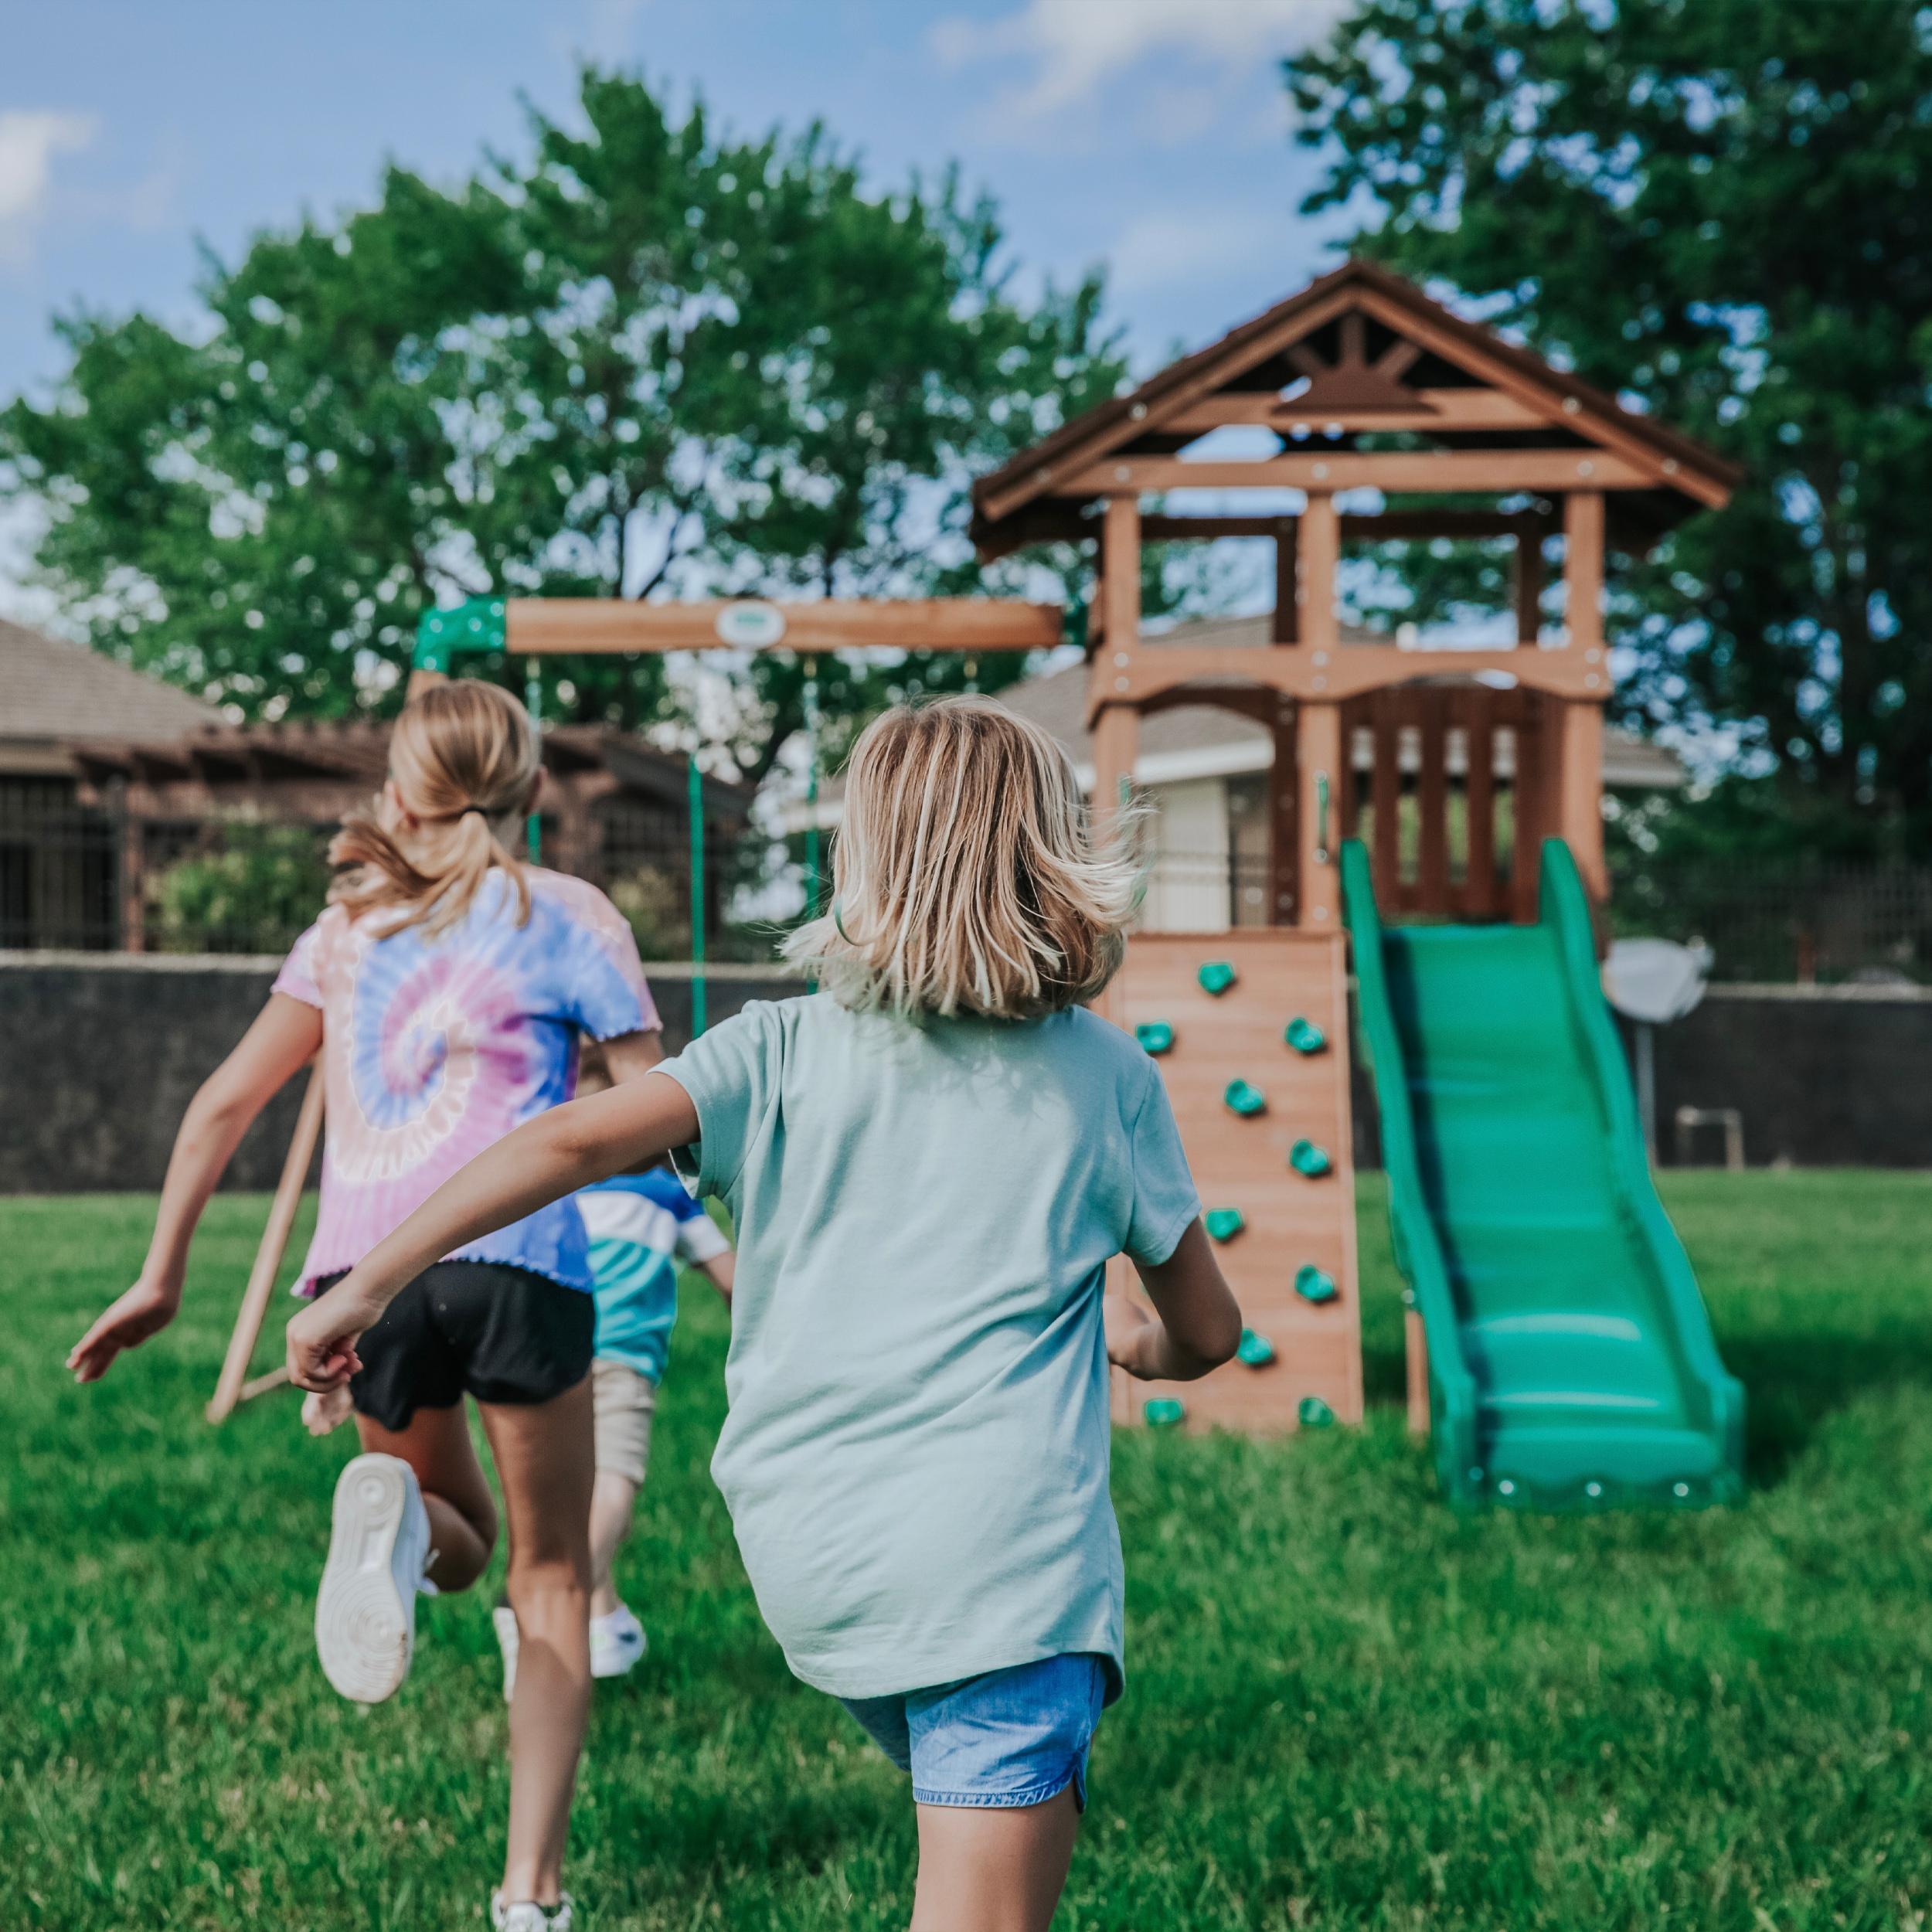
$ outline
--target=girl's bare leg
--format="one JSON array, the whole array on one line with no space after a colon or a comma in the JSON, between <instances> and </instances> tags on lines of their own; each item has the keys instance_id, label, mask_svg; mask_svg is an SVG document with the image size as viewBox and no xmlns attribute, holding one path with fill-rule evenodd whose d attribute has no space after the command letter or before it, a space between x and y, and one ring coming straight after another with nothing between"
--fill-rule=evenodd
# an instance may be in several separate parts
<instances>
[{"instance_id":1,"label":"girl's bare leg","mask_svg":"<svg viewBox=\"0 0 1932 1932\"><path fill-rule=\"evenodd\" d=\"M1046 1932L1058 1903L1067 1872L1080 1817L1071 1784L1051 1800L1038 1805L1019 1808L917 1806L920 1860L910 1932Z\"/></svg>"},{"instance_id":2,"label":"girl's bare leg","mask_svg":"<svg viewBox=\"0 0 1932 1932\"><path fill-rule=\"evenodd\" d=\"M596 1473L590 1522L592 1590L590 1607L592 1617L607 1615L620 1607L612 1575L614 1556L631 1530L638 1487L627 1475L606 1468Z\"/></svg>"},{"instance_id":3,"label":"girl's bare leg","mask_svg":"<svg viewBox=\"0 0 1932 1932\"><path fill-rule=\"evenodd\" d=\"M590 1693L588 1621L590 1564L588 1529L594 1472L591 1384L587 1377L576 1387L540 1405L480 1404L504 1495L510 1534L507 1594L518 1622L519 1648L510 1715L512 1791L503 1896L553 1906L560 1896L570 1811Z\"/></svg>"},{"instance_id":4,"label":"girl's bare leg","mask_svg":"<svg viewBox=\"0 0 1932 1932\"><path fill-rule=\"evenodd\" d=\"M441 1592L461 1591L475 1582L490 1560L498 1533L498 1512L486 1478L475 1454L464 1406L460 1403L448 1408L418 1409L402 1431L392 1431L359 1413L355 1417L362 1451L398 1456L413 1470L429 1520L433 1557L427 1575Z\"/></svg>"}]
</instances>

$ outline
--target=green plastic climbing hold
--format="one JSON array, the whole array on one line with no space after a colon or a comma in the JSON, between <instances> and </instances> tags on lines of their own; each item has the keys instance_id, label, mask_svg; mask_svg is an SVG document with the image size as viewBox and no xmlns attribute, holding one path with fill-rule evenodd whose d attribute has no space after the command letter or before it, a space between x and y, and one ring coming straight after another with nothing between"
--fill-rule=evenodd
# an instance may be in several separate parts
<instances>
[{"instance_id":1,"label":"green plastic climbing hold","mask_svg":"<svg viewBox=\"0 0 1932 1932\"><path fill-rule=\"evenodd\" d=\"M1315 1055L1325 1050L1328 1043L1326 1036L1321 1030L1304 1016L1296 1015L1289 1021L1284 1032L1285 1042L1296 1052L1305 1056Z\"/></svg>"},{"instance_id":2,"label":"green plastic climbing hold","mask_svg":"<svg viewBox=\"0 0 1932 1932\"><path fill-rule=\"evenodd\" d=\"M1247 1366L1257 1368L1270 1365L1276 1359L1276 1350L1268 1338L1251 1329L1243 1328L1237 1350L1238 1359Z\"/></svg>"},{"instance_id":3,"label":"green plastic climbing hold","mask_svg":"<svg viewBox=\"0 0 1932 1932\"><path fill-rule=\"evenodd\" d=\"M1325 1427L1334 1425L1335 1418L1333 1410L1321 1398L1310 1394L1303 1397L1298 1406L1297 1413L1298 1423L1304 1427Z\"/></svg>"},{"instance_id":4,"label":"green plastic climbing hold","mask_svg":"<svg viewBox=\"0 0 1932 1932\"><path fill-rule=\"evenodd\" d=\"M1338 1290L1332 1275L1311 1263L1303 1264L1297 1271L1294 1285L1296 1294L1309 1303L1319 1305L1337 1298Z\"/></svg>"},{"instance_id":5,"label":"green plastic climbing hold","mask_svg":"<svg viewBox=\"0 0 1932 1932\"><path fill-rule=\"evenodd\" d=\"M1260 1090L1245 1080L1237 1078L1229 1083L1224 1093L1224 1101L1227 1107L1238 1115L1251 1117L1266 1111L1266 1097Z\"/></svg>"},{"instance_id":6,"label":"green plastic climbing hold","mask_svg":"<svg viewBox=\"0 0 1932 1932\"><path fill-rule=\"evenodd\" d=\"M1158 1056L1168 1052L1174 1045L1175 1035L1173 1027L1167 1022L1156 1021L1138 1024L1134 1029L1135 1038L1144 1050L1151 1056Z\"/></svg>"},{"instance_id":7,"label":"green plastic climbing hold","mask_svg":"<svg viewBox=\"0 0 1932 1932\"><path fill-rule=\"evenodd\" d=\"M1288 1156L1288 1163L1295 1171L1308 1178L1321 1178L1332 1171L1332 1161L1327 1151L1308 1139L1303 1138L1294 1141Z\"/></svg>"},{"instance_id":8,"label":"green plastic climbing hold","mask_svg":"<svg viewBox=\"0 0 1932 1932\"><path fill-rule=\"evenodd\" d=\"M1223 961L1204 963L1198 970L1197 978L1202 988L1211 995L1219 997L1236 983L1237 975L1232 964Z\"/></svg>"},{"instance_id":9,"label":"green plastic climbing hold","mask_svg":"<svg viewBox=\"0 0 1932 1932\"><path fill-rule=\"evenodd\" d=\"M1184 1420L1185 1413L1185 1404L1179 1399L1163 1397L1148 1400L1144 1406L1144 1418L1148 1426L1155 1427L1173 1427Z\"/></svg>"},{"instance_id":10,"label":"green plastic climbing hold","mask_svg":"<svg viewBox=\"0 0 1932 1932\"><path fill-rule=\"evenodd\" d=\"M1245 1229L1245 1218L1239 1209L1223 1208L1208 1211L1202 1218L1206 1232L1215 1241L1224 1243L1232 1240Z\"/></svg>"}]
</instances>

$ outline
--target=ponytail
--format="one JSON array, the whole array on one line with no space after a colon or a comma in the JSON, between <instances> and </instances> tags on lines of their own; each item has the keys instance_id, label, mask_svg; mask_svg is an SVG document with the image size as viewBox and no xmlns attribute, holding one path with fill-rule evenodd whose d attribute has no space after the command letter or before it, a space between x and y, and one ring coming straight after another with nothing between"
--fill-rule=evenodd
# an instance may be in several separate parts
<instances>
[{"instance_id":1,"label":"ponytail","mask_svg":"<svg viewBox=\"0 0 1932 1932\"><path fill-rule=\"evenodd\" d=\"M493 821L529 808L538 777L538 750L527 715L508 693L486 683L467 682L436 685L405 706L391 742L389 776L395 793L415 823L407 832L388 822L383 802L350 815L330 845L328 860L340 872L328 896L355 917L392 908L396 914L385 934L418 925L431 937L464 917L494 869L504 871L517 897L517 923L529 920L531 896L526 869L497 836Z\"/></svg>"}]
</instances>

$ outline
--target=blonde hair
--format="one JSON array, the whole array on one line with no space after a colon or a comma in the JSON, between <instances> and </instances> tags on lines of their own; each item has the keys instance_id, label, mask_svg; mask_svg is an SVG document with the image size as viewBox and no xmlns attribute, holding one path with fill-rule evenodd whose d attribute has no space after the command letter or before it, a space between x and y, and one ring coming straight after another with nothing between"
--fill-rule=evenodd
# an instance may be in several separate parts
<instances>
[{"instance_id":1,"label":"blonde hair","mask_svg":"<svg viewBox=\"0 0 1932 1932\"><path fill-rule=\"evenodd\" d=\"M396 721L389 747L389 781L413 825L399 819L384 800L348 818L329 846L329 862L342 870L328 895L355 916L393 907L399 915L385 930L393 933L417 924L432 936L464 915L493 868L505 871L516 894L518 924L528 921L530 900L525 870L497 836L494 821L530 807L540 768L536 733L523 708L502 689L468 679L436 685L409 702Z\"/></svg>"},{"instance_id":2,"label":"blonde hair","mask_svg":"<svg viewBox=\"0 0 1932 1932\"><path fill-rule=\"evenodd\" d=\"M788 958L809 964L845 1004L914 1013L1029 1019L1084 1002L1097 996L1120 965L1139 885L1131 859L1111 845L1097 850L1070 760L1044 730L987 699L964 696L886 711L861 735L849 762L844 818L834 847L832 910L794 933L784 949Z\"/></svg>"}]
</instances>

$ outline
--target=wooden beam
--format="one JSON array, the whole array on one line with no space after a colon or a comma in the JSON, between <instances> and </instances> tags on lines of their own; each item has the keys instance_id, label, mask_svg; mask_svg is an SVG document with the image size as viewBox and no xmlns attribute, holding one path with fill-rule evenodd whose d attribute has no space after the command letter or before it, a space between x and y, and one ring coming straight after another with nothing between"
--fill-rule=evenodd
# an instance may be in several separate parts
<instances>
[{"instance_id":1,"label":"wooden beam","mask_svg":"<svg viewBox=\"0 0 1932 1932\"><path fill-rule=\"evenodd\" d=\"M1372 288L1358 291L1362 309L1392 328L1532 408L1549 406L1553 392L1507 362ZM1563 422L1646 473L1650 486L1672 486L1709 508L1721 508L1730 500L1730 488L1661 451L1615 414L1590 407L1573 394L1556 399Z\"/></svg>"},{"instance_id":2,"label":"wooden beam","mask_svg":"<svg viewBox=\"0 0 1932 1932\"><path fill-rule=\"evenodd\" d=\"M1339 288L1319 301L1300 308L1243 345L1240 350L1212 357L1194 374L1175 384L1154 404L1135 405L1143 413L1127 410L1097 439L1099 448L1109 449L1164 427L1170 416L1225 386L1319 328L1355 304L1354 291ZM1015 507L1042 493L1066 495L1065 475L1094 463L1096 444L1082 440L1053 461L1044 464L978 504L982 518L995 523Z\"/></svg>"},{"instance_id":3,"label":"wooden beam","mask_svg":"<svg viewBox=\"0 0 1932 1932\"><path fill-rule=\"evenodd\" d=\"M1348 514L1341 518L1344 542L1502 538L1517 535L1525 521L1523 513L1447 507L1411 509L1371 515ZM1004 526L983 544L979 554L988 561L1036 542L1098 539L1102 519L1064 500L1034 504L1015 515L1015 526L1024 522L1024 533ZM1142 538L1147 543L1272 538L1296 518L1270 514L1187 515L1162 512L1142 515Z\"/></svg>"},{"instance_id":4,"label":"wooden beam","mask_svg":"<svg viewBox=\"0 0 1932 1932\"><path fill-rule=\"evenodd\" d=\"M1430 680L1505 675L1529 690L1581 697L1607 696L1608 679L1604 665L1588 664L1583 655L1569 650L1413 651L1389 645L1321 646L1307 629L1311 604L1304 597L1302 642L1294 646L1198 646L1143 644L1120 664L1111 648L1097 655L1089 700L1090 723L1104 704L1142 704L1161 692L1192 689L1202 702L1212 702L1216 685L1256 685L1299 699L1337 702L1379 689Z\"/></svg>"},{"instance_id":5,"label":"wooden beam","mask_svg":"<svg viewBox=\"0 0 1932 1932\"><path fill-rule=\"evenodd\" d=\"M1339 620L1337 606L1337 577L1340 549L1340 526L1332 493L1311 492L1303 515L1299 536L1300 610L1298 626L1298 636L1314 651L1330 651L1339 643Z\"/></svg>"},{"instance_id":6,"label":"wooden beam","mask_svg":"<svg viewBox=\"0 0 1932 1932\"><path fill-rule=\"evenodd\" d=\"M1454 910L1450 903L1447 753L1449 692L1434 688L1414 693L1420 740L1417 791L1418 825L1418 885L1423 910L1435 913L1447 913Z\"/></svg>"},{"instance_id":7,"label":"wooden beam","mask_svg":"<svg viewBox=\"0 0 1932 1932\"><path fill-rule=\"evenodd\" d=\"M1326 409L1268 391L1219 391L1162 420L1163 432L1205 434L1223 427L1261 425L1287 432L1298 425L1313 433L1336 427L1347 434L1390 430L1486 430L1547 427L1563 419L1551 410L1536 410L1517 398L1489 389L1468 387L1414 391L1412 406L1404 409L1378 409L1361 406Z\"/></svg>"},{"instance_id":8,"label":"wooden beam","mask_svg":"<svg viewBox=\"0 0 1932 1932\"><path fill-rule=\"evenodd\" d=\"M1374 487L1390 492L1487 493L1654 488L1657 480L1648 471L1627 459L1595 451L1532 451L1290 453L1247 461L1190 461L1180 457L1112 458L1072 473L1055 485L1055 493L1070 496L1203 488L1287 488L1330 491Z\"/></svg>"},{"instance_id":9,"label":"wooden beam","mask_svg":"<svg viewBox=\"0 0 1932 1932\"><path fill-rule=\"evenodd\" d=\"M804 653L879 648L986 652L1054 648L1063 638L1060 607L1006 600L961 598L869 601L835 600L768 607L781 614L784 629L775 648ZM730 600L661 604L589 599L511 599L506 610L506 648L519 655L639 653L740 648L718 634L720 614L761 600Z\"/></svg>"}]
</instances>

